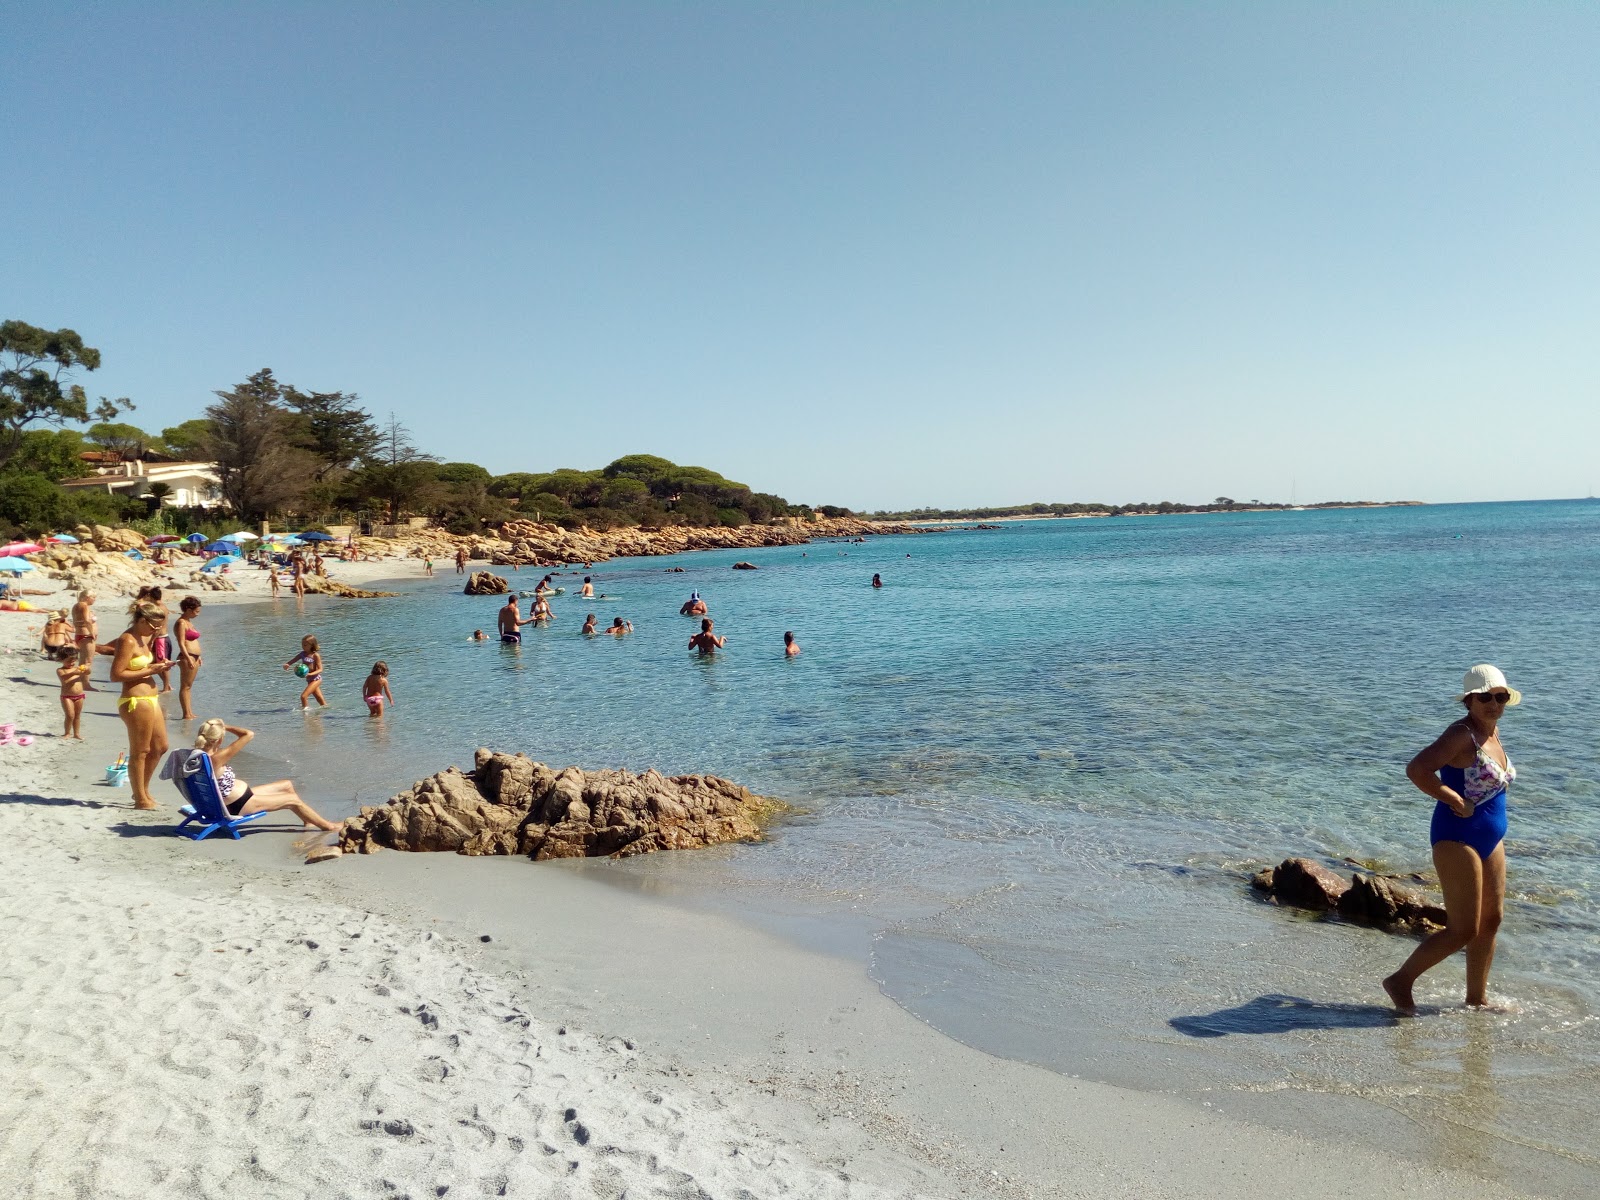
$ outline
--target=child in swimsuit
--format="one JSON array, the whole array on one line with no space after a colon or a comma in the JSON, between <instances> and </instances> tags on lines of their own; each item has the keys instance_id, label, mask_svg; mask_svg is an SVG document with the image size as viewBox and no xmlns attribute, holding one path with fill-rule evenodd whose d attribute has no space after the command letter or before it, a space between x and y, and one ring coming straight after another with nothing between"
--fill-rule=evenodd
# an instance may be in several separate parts
<instances>
[{"instance_id":1,"label":"child in swimsuit","mask_svg":"<svg viewBox=\"0 0 1600 1200\"><path fill-rule=\"evenodd\" d=\"M84 684L90 673L89 666L77 664L75 649L69 645L60 647L55 656L60 664L56 671L60 685L60 698L64 716L63 738L83 739L79 728L83 704L85 700Z\"/></svg>"},{"instance_id":2,"label":"child in swimsuit","mask_svg":"<svg viewBox=\"0 0 1600 1200\"><path fill-rule=\"evenodd\" d=\"M386 662L380 660L373 665L372 672L363 683L363 696L371 717L381 717L385 700L392 705L395 701L388 681L389 669Z\"/></svg>"},{"instance_id":3,"label":"child in swimsuit","mask_svg":"<svg viewBox=\"0 0 1600 1200\"><path fill-rule=\"evenodd\" d=\"M306 664L305 685L300 697L300 707L304 711L309 709L308 700L314 696L319 705L324 707L328 704L320 688L324 665L315 635L306 635L302 640L302 651L282 665L287 670L301 663Z\"/></svg>"}]
</instances>

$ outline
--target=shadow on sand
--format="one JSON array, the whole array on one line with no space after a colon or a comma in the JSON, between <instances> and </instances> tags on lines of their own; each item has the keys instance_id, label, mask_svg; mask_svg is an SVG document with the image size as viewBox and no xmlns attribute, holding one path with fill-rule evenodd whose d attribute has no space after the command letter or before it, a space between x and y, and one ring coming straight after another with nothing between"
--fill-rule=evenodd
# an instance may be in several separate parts
<instances>
[{"instance_id":1,"label":"shadow on sand","mask_svg":"<svg viewBox=\"0 0 1600 1200\"><path fill-rule=\"evenodd\" d=\"M30 804L55 807L80 807L94 809L106 809L131 808L131 802L120 803L111 801L85 800L71 797L16 794L2 794L0 798L0 803L15 804Z\"/></svg>"},{"instance_id":2,"label":"shadow on sand","mask_svg":"<svg viewBox=\"0 0 1600 1200\"><path fill-rule=\"evenodd\" d=\"M1179 1032L1192 1037L1223 1037L1232 1034L1267 1034L1342 1028L1383 1028L1395 1025L1401 1019L1393 1008L1377 1005L1324 1003L1287 995L1274 994L1260 996L1242 1005L1208 1014L1173 1018L1167 1023Z\"/></svg>"}]
</instances>

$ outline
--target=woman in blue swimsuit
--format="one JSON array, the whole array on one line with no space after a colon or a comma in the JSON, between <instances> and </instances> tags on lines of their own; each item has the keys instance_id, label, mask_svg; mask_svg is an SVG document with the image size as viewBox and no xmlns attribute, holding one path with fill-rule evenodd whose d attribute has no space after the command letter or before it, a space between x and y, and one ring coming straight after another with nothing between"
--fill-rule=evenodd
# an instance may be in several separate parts
<instances>
[{"instance_id":1,"label":"woman in blue swimsuit","mask_svg":"<svg viewBox=\"0 0 1600 1200\"><path fill-rule=\"evenodd\" d=\"M1398 1009L1407 1013L1414 1011L1413 986L1418 977L1460 949L1465 949L1467 964L1466 1004L1477 1007L1487 1004L1487 984L1504 905L1506 869L1503 841L1507 829L1506 791L1516 772L1498 737L1498 722L1507 707L1518 705L1522 695L1508 684L1500 669L1484 663L1465 673L1461 697L1467 713L1407 765L1407 778L1436 801L1431 827L1433 859L1443 889L1447 927L1425 939L1383 986Z\"/></svg>"}]
</instances>

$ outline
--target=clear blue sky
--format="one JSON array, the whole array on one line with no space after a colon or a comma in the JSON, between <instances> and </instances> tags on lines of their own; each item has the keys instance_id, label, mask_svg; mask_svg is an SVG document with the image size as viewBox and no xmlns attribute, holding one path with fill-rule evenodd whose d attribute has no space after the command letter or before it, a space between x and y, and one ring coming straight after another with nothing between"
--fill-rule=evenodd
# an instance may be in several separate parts
<instances>
[{"instance_id":1,"label":"clear blue sky","mask_svg":"<svg viewBox=\"0 0 1600 1200\"><path fill-rule=\"evenodd\" d=\"M300 388L355 390L378 416L394 411L437 454L503 471L598 465L632 451L705 465L790 499L867 508L1073 500L1409 498L1437 501L1589 495L1600 478L1600 4L890 4L38 4L8 7L0 99L8 139L0 316L74 327L105 355L90 391L135 399L134 421L154 430L198 414L211 395L266 365Z\"/></svg>"}]
</instances>

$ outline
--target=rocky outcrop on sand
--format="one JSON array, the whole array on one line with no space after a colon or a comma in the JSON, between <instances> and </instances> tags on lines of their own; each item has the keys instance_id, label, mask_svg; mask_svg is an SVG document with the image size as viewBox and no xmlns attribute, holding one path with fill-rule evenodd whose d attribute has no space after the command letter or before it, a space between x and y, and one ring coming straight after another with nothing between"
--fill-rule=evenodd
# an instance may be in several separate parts
<instances>
[{"instance_id":1,"label":"rocky outcrop on sand","mask_svg":"<svg viewBox=\"0 0 1600 1200\"><path fill-rule=\"evenodd\" d=\"M601 532L584 528L568 530L551 523L517 519L505 522L496 532L482 535L452 535L441 530L409 530L392 539L368 539L366 545L381 545L405 557L449 560L463 547L473 560L487 560L495 565L548 567L597 562L624 556L660 556L701 549L752 549L803 544L816 539L861 537L870 534L925 533L931 530L903 524L878 524L854 518L839 518L807 523L696 528L674 526L650 530L634 527Z\"/></svg>"},{"instance_id":2,"label":"rocky outcrop on sand","mask_svg":"<svg viewBox=\"0 0 1600 1200\"><path fill-rule=\"evenodd\" d=\"M652 769L641 774L615 769L585 771L575 766L557 770L520 754L510 755L479 748L473 771L464 773L454 767L426 778L380 807L365 807L345 824L339 846L346 852L370 853L381 848L415 851L451 851L468 855L526 855L537 860L578 857L623 857L669 849L692 849L726 842L759 840L762 823L785 808L781 802L757 796L733 781L705 775L663 776Z\"/></svg>"},{"instance_id":3,"label":"rocky outcrop on sand","mask_svg":"<svg viewBox=\"0 0 1600 1200\"><path fill-rule=\"evenodd\" d=\"M1337 915L1346 920L1395 932L1428 933L1443 927L1446 919L1445 909L1392 876L1354 872L1349 881L1325 866L1305 858L1289 858L1277 866L1261 869L1251 880L1252 886L1274 903Z\"/></svg>"},{"instance_id":4,"label":"rocky outcrop on sand","mask_svg":"<svg viewBox=\"0 0 1600 1200\"><path fill-rule=\"evenodd\" d=\"M462 592L467 595L494 595L505 594L509 589L509 581L488 571L481 571L471 574Z\"/></svg>"}]
</instances>

